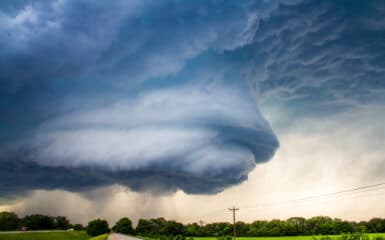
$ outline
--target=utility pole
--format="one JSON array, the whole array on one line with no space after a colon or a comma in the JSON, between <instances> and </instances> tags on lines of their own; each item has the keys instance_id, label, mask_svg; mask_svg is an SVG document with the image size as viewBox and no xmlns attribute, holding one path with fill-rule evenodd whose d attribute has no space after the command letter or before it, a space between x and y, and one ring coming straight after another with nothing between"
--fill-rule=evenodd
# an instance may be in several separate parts
<instances>
[{"instance_id":1,"label":"utility pole","mask_svg":"<svg viewBox=\"0 0 385 240\"><path fill-rule=\"evenodd\" d=\"M236 240L236 223L235 216L235 212L239 210L239 208L235 208L235 206L232 207L234 208L229 208L229 210L233 212L233 222L234 236L234 240Z\"/></svg>"}]
</instances>

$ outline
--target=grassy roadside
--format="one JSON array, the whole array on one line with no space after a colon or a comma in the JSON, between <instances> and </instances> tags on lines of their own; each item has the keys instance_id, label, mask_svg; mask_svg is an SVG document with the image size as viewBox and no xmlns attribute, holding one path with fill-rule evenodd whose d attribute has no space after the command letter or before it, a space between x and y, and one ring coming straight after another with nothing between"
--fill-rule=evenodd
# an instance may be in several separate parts
<instances>
[{"instance_id":1,"label":"grassy roadside","mask_svg":"<svg viewBox=\"0 0 385 240\"><path fill-rule=\"evenodd\" d=\"M155 239L147 237L141 236L134 236L134 237L144 240L153 240Z\"/></svg>"},{"instance_id":2,"label":"grassy roadside","mask_svg":"<svg viewBox=\"0 0 385 240\"><path fill-rule=\"evenodd\" d=\"M102 235L96 236L89 239L90 240L107 240L108 234L104 234Z\"/></svg>"},{"instance_id":3,"label":"grassy roadside","mask_svg":"<svg viewBox=\"0 0 385 240\"><path fill-rule=\"evenodd\" d=\"M0 240L88 240L90 237L86 232L82 231L57 231L53 232L25 232L5 233L1 233L0 236Z\"/></svg>"}]
</instances>

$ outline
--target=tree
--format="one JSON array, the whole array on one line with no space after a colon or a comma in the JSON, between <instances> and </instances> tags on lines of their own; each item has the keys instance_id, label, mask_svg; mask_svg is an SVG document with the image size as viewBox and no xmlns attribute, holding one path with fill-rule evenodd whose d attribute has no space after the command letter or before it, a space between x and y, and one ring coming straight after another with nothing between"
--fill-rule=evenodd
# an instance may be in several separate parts
<instances>
[{"instance_id":1,"label":"tree","mask_svg":"<svg viewBox=\"0 0 385 240\"><path fill-rule=\"evenodd\" d=\"M96 219L94 220L89 222L86 228L87 233L92 236L95 236L107 233L111 232L110 231L108 224L109 223L105 220L100 219Z\"/></svg>"},{"instance_id":2,"label":"tree","mask_svg":"<svg viewBox=\"0 0 385 240\"><path fill-rule=\"evenodd\" d=\"M233 227L231 223L225 222L216 222L218 223L213 223L205 225L204 228L206 235L218 237L229 235L232 235L233 233Z\"/></svg>"},{"instance_id":3,"label":"tree","mask_svg":"<svg viewBox=\"0 0 385 240\"><path fill-rule=\"evenodd\" d=\"M164 235L169 235L173 236L182 235L184 234L184 227L182 223L179 223L175 221L166 221L163 226L161 230L161 234Z\"/></svg>"},{"instance_id":4,"label":"tree","mask_svg":"<svg viewBox=\"0 0 385 240\"><path fill-rule=\"evenodd\" d=\"M384 232L385 230L385 220L380 218L373 218L367 222L366 227L368 232L373 233L377 233Z\"/></svg>"},{"instance_id":5,"label":"tree","mask_svg":"<svg viewBox=\"0 0 385 240\"><path fill-rule=\"evenodd\" d=\"M125 217L126 218L122 218L116 222L116 224L112 227L112 231L114 232L126 234L134 234L134 229L133 229L131 220Z\"/></svg>"},{"instance_id":6,"label":"tree","mask_svg":"<svg viewBox=\"0 0 385 240\"><path fill-rule=\"evenodd\" d=\"M17 230L17 229L19 225L20 221L18 217L15 213L11 212L0 212L0 231L8 231Z\"/></svg>"},{"instance_id":7,"label":"tree","mask_svg":"<svg viewBox=\"0 0 385 240\"><path fill-rule=\"evenodd\" d=\"M81 224L75 224L71 227L76 231L84 230L85 229L83 225Z\"/></svg>"},{"instance_id":8,"label":"tree","mask_svg":"<svg viewBox=\"0 0 385 240\"><path fill-rule=\"evenodd\" d=\"M266 226L267 232L266 232L268 236L281 236L286 235L286 222L278 219L274 219L269 222L268 222Z\"/></svg>"},{"instance_id":9,"label":"tree","mask_svg":"<svg viewBox=\"0 0 385 240\"><path fill-rule=\"evenodd\" d=\"M331 234L335 234L335 232L333 230L333 219L329 217L325 216L317 216L311 218L306 221L306 228L307 226L306 233L309 234L320 234L324 235Z\"/></svg>"},{"instance_id":10,"label":"tree","mask_svg":"<svg viewBox=\"0 0 385 240\"><path fill-rule=\"evenodd\" d=\"M236 227L237 235L242 236L249 236L250 234L250 224L245 223L240 221L236 222Z\"/></svg>"},{"instance_id":11,"label":"tree","mask_svg":"<svg viewBox=\"0 0 385 240\"><path fill-rule=\"evenodd\" d=\"M202 236L202 234L203 234L200 226L196 223L191 223L193 224L187 224L185 227L186 235L189 236Z\"/></svg>"},{"instance_id":12,"label":"tree","mask_svg":"<svg viewBox=\"0 0 385 240\"><path fill-rule=\"evenodd\" d=\"M305 225L306 219L301 217L292 217L286 220L286 231L287 235L300 235L304 234L305 229Z\"/></svg>"},{"instance_id":13,"label":"tree","mask_svg":"<svg viewBox=\"0 0 385 240\"><path fill-rule=\"evenodd\" d=\"M24 217L22 221L25 226L26 227L31 230L50 230L55 228L55 226L54 217L44 215L36 214L32 214L34 215L29 215L25 217Z\"/></svg>"},{"instance_id":14,"label":"tree","mask_svg":"<svg viewBox=\"0 0 385 240\"><path fill-rule=\"evenodd\" d=\"M360 232L358 229L357 231L353 228L355 227L354 223L353 223L346 221L342 221L341 219L335 218L337 219L334 219L332 224L333 226L333 234L349 233L356 232Z\"/></svg>"},{"instance_id":15,"label":"tree","mask_svg":"<svg viewBox=\"0 0 385 240\"><path fill-rule=\"evenodd\" d=\"M136 229L136 233L143 236L149 236L155 234L153 233L159 231L159 225L155 223L151 220L144 219L140 219L138 222Z\"/></svg>"},{"instance_id":16,"label":"tree","mask_svg":"<svg viewBox=\"0 0 385 240\"><path fill-rule=\"evenodd\" d=\"M64 230L69 229L71 225L69 220L65 217L63 216L59 216L54 218L55 226L56 229L60 229Z\"/></svg>"}]
</instances>

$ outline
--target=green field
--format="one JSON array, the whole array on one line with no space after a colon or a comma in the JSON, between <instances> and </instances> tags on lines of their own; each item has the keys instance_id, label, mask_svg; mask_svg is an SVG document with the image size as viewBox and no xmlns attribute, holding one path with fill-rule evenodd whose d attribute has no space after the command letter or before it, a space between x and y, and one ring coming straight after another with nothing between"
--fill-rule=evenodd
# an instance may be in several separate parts
<instances>
[{"instance_id":1,"label":"green field","mask_svg":"<svg viewBox=\"0 0 385 240\"><path fill-rule=\"evenodd\" d=\"M312 240L312 236L284 236L282 237L237 237L237 240ZM194 240L216 240L216 238L214 237L194 237ZM372 239L376 236L381 236L385 237L385 233L377 233L375 234L368 234L370 238L371 239ZM331 236L334 237L338 237L336 236Z\"/></svg>"},{"instance_id":2,"label":"green field","mask_svg":"<svg viewBox=\"0 0 385 240\"><path fill-rule=\"evenodd\" d=\"M87 240L91 237L82 231L53 231L51 232L33 232L11 233L0 233L0 240Z\"/></svg>"}]
</instances>

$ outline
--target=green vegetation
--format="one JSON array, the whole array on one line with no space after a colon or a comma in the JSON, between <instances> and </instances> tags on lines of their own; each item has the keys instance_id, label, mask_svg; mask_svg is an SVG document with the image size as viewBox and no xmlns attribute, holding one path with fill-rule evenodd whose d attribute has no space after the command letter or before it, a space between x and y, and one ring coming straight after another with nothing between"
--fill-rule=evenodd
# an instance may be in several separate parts
<instances>
[{"instance_id":1,"label":"green vegetation","mask_svg":"<svg viewBox=\"0 0 385 240\"><path fill-rule=\"evenodd\" d=\"M15 213L11 212L1 212L0 215L0 231L9 231L17 229L19 225L19 219L17 215Z\"/></svg>"},{"instance_id":2,"label":"green vegetation","mask_svg":"<svg viewBox=\"0 0 385 240\"><path fill-rule=\"evenodd\" d=\"M134 233L134 229L133 229L131 220L126 217L124 218L122 218L116 222L116 224L112 227L112 231L118 233L126 234L129 235L133 235Z\"/></svg>"},{"instance_id":3,"label":"green vegetation","mask_svg":"<svg viewBox=\"0 0 385 240\"><path fill-rule=\"evenodd\" d=\"M342 235L337 235L317 236L291 236L271 237L237 237L237 240L356 240L355 238L349 237L351 238L347 238L345 237L349 234L340 234ZM366 234L369 238L369 240L385 240L385 233L376 233L372 234ZM218 240L218 238L212 237L194 237L194 240ZM365 240L365 236L364 239L360 240ZM349 235L353 235L355 234L351 234Z\"/></svg>"},{"instance_id":4,"label":"green vegetation","mask_svg":"<svg viewBox=\"0 0 385 240\"><path fill-rule=\"evenodd\" d=\"M153 240L155 239L143 236L136 235L135 237L140 239L147 240ZM190 239L188 240L192 240L194 239Z\"/></svg>"},{"instance_id":5,"label":"green vegetation","mask_svg":"<svg viewBox=\"0 0 385 240\"><path fill-rule=\"evenodd\" d=\"M100 219L96 219L94 220L89 222L86 229L87 233L91 236L96 236L101 235L107 233L111 232L110 231L108 224L109 223L105 220Z\"/></svg>"},{"instance_id":6,"label":"green vegetation","mask_svg":"<svg viewBox=\"0 0 385 240\"><path fill-rule=\"evenodd\" d=\"M54 217L43 215L37 214L33 214L35 215L30 215L23 218L22 221L22 225L26 227L30 230L37 230L44 229L48 230L55 229L63 229L63 230L67 229L71 227L69 220L65 217L62 216Z\"/></svg>"},{"instance_id":7,"label":"green vegetation","mask_svg":"<svg viewBox=\"0 0 385 240\"><path fill-rule=\"evenodd\" d=\"M10 233L0 233L0 240L106 240L108 235L108 234L99 235L95 237L91 238L83 231L52 231L48 232L32 232ZM272 237L238 237L237 240L385 240L385 233L367 234L355 233L353 234L332 235L324 236L294 236ZM223 240L232 239L231 236L227 236L218 238L212 237L190 237L186 240L216 240L221 239ZM162 237L162 239L179 240L183 240L187 239L180 235L173 237ZM153 239L145 237L137 237L146 240L153 240Z\"/></svg>"},{"instance_id":8,"label":"green vegetation","mask_svg":"<svg viewBox=\"0 0 385 240\"><path fill-rule=\"evenodd\" d=\"M374 218L368 221L355 222L353 221L347 221L335 218L334 219L326 216L317 216L307 219L300 217L294 217L284 220L274 219L269 221L265 220L259 220L251 223L239 222L236 223L237 235L243 237L258 237L281 236L289 236L336 235L344 233L362 232L373 233L385 233L385 219L379 218ZM140 219L136 228L136 235L145 236L152 238L159 238L162 236L176 236L178 235L200 237L221 237L233 234L233 225L228 222L220 222L205 224L192 223L184 225L175 221L166 220L163 218L155 219Z\"/></svg>"},{"instance_id":9,"label":"green vegetation","mask_svg":"<svg viewBox=\"0 0 385 240\"><path fill-rule=\"evenodd\" d=\"M312 236L284 236L282 237L237 237L237 240L313 240ZM192 239L197 240L216 240L219 238L213 237L195 237ZM228 236L230 236L229 234Z\"/></svg>"},{"instance_id":10,"label":"green vegetation","mask_svg":"<svg viewBox=\"0 0 385 240\"><path fill-rule=\"evenodd\" d=\"M228 235L226 236L218 237L217 240L231 240L234 238L232 236Z\"/></svg>"},{"instance_id":11,"label":"green vegetation","mask_svg":"<svg viewBox=\"0 0 385 240\"><path fill-rule=\"evenodd\" d=\"M22 229L35 230L66 230L72 228L79 230L83 230L83 225L79 224L72 225L66 217L62 216L50 216L38 214L28 215L20 219L15 213L11 212L0 212L0 231L14 231Z\"/></svg>"},{"instance_id":12,"label":"green vegetation","mask_svg":"<svg viewBox=\"0 0 385 240\"><path fill-rule=\"evenodd\" d=\"M108 234L104 234L102 235L101 235L93 237L90 239L88 240L107 240Z\"/></svg>"},{"instance_id":13,"label":"green vegetation","mask_svg":"<svg viewBox=\"0 0 385 240\"><path fill-rule=\"evenodd\" d=\"M168 236L187 235L185 230L186 230L184 225L175 221L170 220L168 221L163 218L158 218L156 219L140 219L136 228L136 234L140 235L141 236L146 236L152 238L157 238L160 236Z\"/></svg>"},{"instance_id":14,"label":"green vegetation","mask_svg":"<svg viewBox=\"0 0 385 240\"><path fill-rule=\"evenodd\" d=\"M91 237L83 231L53 231L49 232L33 232L11 233L0 233L0 240L87 240Z\"/></svg>"},{"instance_id":15,"label":"green vegetation","mask_svg":"<svg viewBox=\"0 0 385 240\"><path fill-rule=\"evenodd\" d=\"M160 236L159 240L186 240L186 237L182 235L178 235L174 236L168 235L170 236ZM194 239L190 237L190 239L188 240L192 240Z\"/></svg>"},{"instance_id":16,"label":"green vegetation","mask_svg":"<svg viewBox=\"0 0 385 240\"><path fill-rule=\"evenodd\" d=\"M269 220L258 220L251 223L240 222L236 222L237 234L241 240L245 237L260 237L259 240L268 240L272 237L281 237L299 240L385 240L385 235L377 235L368 239L363 235L359 237L353 234L344 234L345 233L385 233L385 219L381 218L373 218L368 221L348 221L326 216L318 216L310 218L294 217L284 220L277 219ZM233 225L228 222L218 222L206 224L202 222L185 224L172 220L167 220L163 218L149 219L139 219L138 224L134 230L131 220L127 217L123 217L112 226L112 231L129 235L137 235L146 240L154 239L163 240L193 240L192 236L197 240L201 237L210 240L204 237L211 237L217 240L229 240L233 233ZM30 215L20 218L15 214L11 212L0 212L0 231L27 230L49 230L72 229L77 231L86 230L87 234L91 236L97 236L111 232L107 221L102 219L97 219L89 222L86 228L79 224L71 224L67 217L59 216L55 217L37 214ZM311 238L319 235L325 236L321 238ZM339 238L334 237L343 233Z\"/></svg>"}]
</instances>

